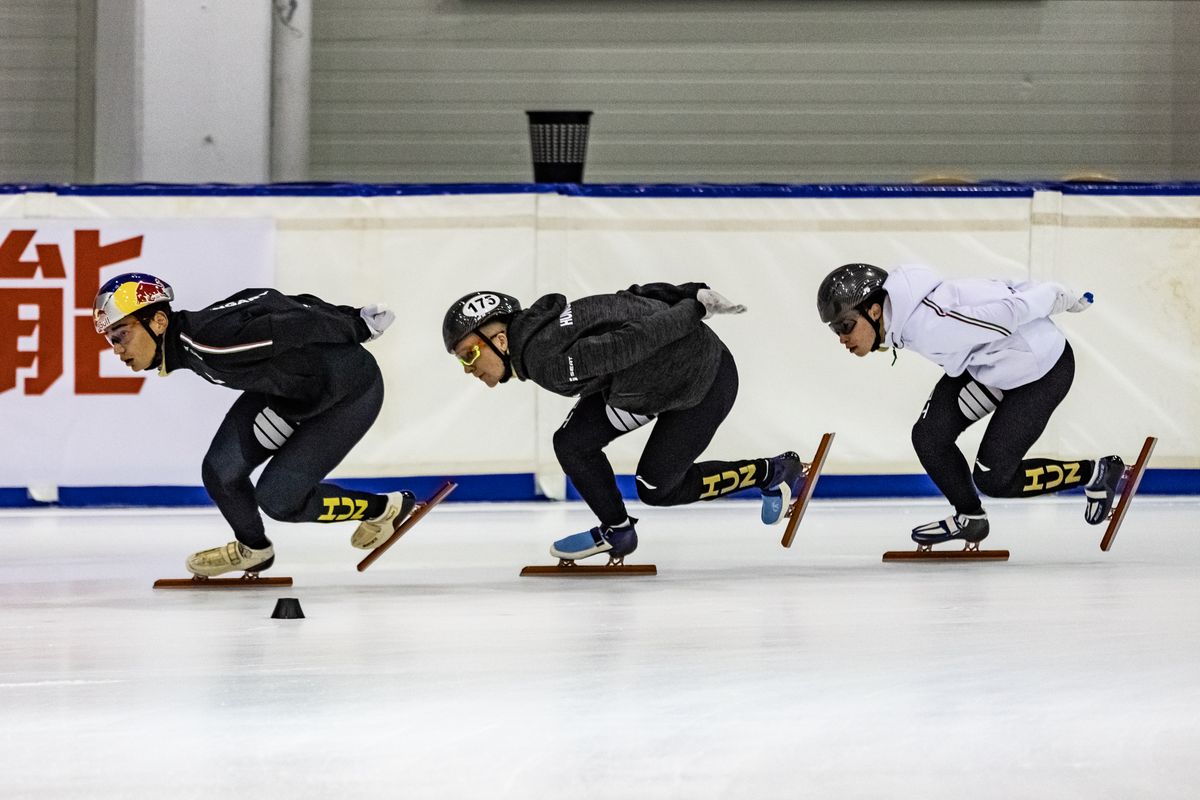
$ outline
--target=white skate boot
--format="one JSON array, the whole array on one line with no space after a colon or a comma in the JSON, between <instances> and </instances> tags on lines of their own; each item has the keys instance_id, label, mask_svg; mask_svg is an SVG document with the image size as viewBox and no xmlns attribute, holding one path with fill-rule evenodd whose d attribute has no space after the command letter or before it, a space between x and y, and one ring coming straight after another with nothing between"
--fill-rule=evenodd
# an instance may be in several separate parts
<instances>
[{"instance_id":1,"label":"white skate boot","mask_svg":"<svg viewBox=\"0 0 1200 800\"><path fill-rule=\"evenodd\" d=\"M273 546L269 546L264 549L251 549L235 540L226 545L197 552L188 557L186 567L192 574L203 577L213 577L229 572L242 570L256 573L269 568L273 563Z\"/></svg>"},{"instance_id":2,"label":"white skate boot","mask_svg":"<svg viewBox=\"0 0 1200 800\"><path fill-rule=\"evenodd\" d=\"M411 492L400 491L387 493L388 503L386 509L380 516L361 522L352 535L351 544L358 549L373 549L391 536L397 526L406 519L415 506L415 497Z\"/></svg>"}]
</instances>

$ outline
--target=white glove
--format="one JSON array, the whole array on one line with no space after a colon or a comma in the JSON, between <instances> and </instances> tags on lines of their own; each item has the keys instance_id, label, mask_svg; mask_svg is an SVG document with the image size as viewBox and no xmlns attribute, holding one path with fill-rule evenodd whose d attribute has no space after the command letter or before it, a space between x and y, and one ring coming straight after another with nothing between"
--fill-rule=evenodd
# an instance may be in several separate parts
<instances>
[{"instance_id":1,"label":"white glove","mask_svg":"<svg viewBox=\"0 0 1200 800\"><path fill-rule=\"evenodd\" d=\"M1092 292L1080 292L1059 284L1054 284L1056 291L1056 297L1049 315L1054 315L1064 312L1079 313L1090 307L1094 300Z\"/></svg>"},{"instance_id":2,"label":"white glove","mask_svg":"<svg viewBox=\"0 0 1200 800\"><path fill-rule=\"evenodd\" d=\"M370 341L378 339L395 320L395 313L382 304L372 304L360 308L360 315L371 332Z\"/></svg>"},{"instance_id":3,"label":"white glove","mask_svg":"<svg viewBox=\"0 0 1200 800\"><path fill-rule=\"evenodd\" d=\"M705 288L698 291L695 299L704 306L706 312L703 318L707 319L718 314L737 314L744 313L747 309L745 305L733 303L716 291Z\"/></svg>"}]
</instances>

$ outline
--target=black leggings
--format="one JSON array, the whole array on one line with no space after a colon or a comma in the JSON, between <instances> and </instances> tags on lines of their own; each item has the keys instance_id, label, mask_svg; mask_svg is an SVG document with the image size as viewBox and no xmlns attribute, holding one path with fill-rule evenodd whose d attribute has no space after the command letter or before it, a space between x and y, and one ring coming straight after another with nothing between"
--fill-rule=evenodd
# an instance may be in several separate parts
<instances>
[{"instance_id":1,"label":"black leggings","mask_svg":"<svg viewBox=\"0 0 1200 800\"><path fill-rule=\"evenodd\" d=\"M226 414L202 463L203 484L241 543L258 550L269 545L258 508L275 520L295 522L333 522L377 516L385 509L386 498L378 494L349 490L322 481L366 433L380 412L384 391L382 376L376 366L374 379L365 391L352 391L326 410L298 424L286 419L270 408L270 397L248 392L241 395ZM249 480L254 469L269 458L270 462L264 469L256 485Z\"/></svg>"},{"instance_id":2,"label":"black leggings","mask_svg":"<svg viewBox=\"0 0 1200 800\"><path fill-rule=\"evenodd\" d=\"M959 513L979 513L983 510L977 490L994 497L1021 497L1060 491L1087 482L1095 461L1083 460L1024 459L1025 454L1042 434L1050 417L1071 388L1074 374L1074 353L1068 342L1060 359L1043 378L1005 392L980 385L966 372L957 377L944 376L939 380L912 430L912 443L926 472ZM994 411L980 445L973 472L954 441L971 424Z\"/></svg>"},{"instance_id":3,"label":"black leggings","mask_svg":"<svg viewBox=\"0 0 1200 800\"><path fill-rule=\"evenodd\" d=\"M639 498L648 505L669 506L716 498L744 488L761 487L765 482L765 460L694 462L707 447L737 398L738 374L732 355L723 349L721 365L711 388L697 406L659 414L637 467L636 481ZM582 397L553 438L556 457L583 499L604 525L618 525L628 517L611 465L602 449L617 437L656 420L653 416L634 414L608 406L600 393Z\"/></svg>"}]
</instances>

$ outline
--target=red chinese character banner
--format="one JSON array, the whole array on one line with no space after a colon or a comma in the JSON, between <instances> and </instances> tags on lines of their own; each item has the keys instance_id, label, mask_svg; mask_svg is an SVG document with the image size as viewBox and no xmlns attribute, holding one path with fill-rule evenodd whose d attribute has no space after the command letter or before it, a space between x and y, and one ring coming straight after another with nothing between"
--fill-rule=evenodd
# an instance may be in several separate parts
<instances>
[{"instance_id":1,"label":"red chinese character banner","mask_svg":"<svg viewBox=\"0 0 1200 800\"><path fill-rule=\"evenodd\" d=\"M272 220L20 220L0 220L0 442L0 487L29 487L40 493L71 485L199 485L199 460L234 395L185 372L159 378L156 372L131 373L94 329L91 306L101 283L122 272L148 272L164 279L175 289L175 310L199 309L246 287L274 286L274 226Z\"/></svg>"}]
</instances>

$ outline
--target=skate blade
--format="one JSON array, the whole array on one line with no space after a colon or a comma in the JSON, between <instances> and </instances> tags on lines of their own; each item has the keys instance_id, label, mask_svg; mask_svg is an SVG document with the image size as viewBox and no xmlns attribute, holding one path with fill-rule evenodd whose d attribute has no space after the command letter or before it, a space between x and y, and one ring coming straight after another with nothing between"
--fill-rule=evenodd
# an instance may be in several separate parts
<instances>
[{"instance_id":1,"label":"skate blade","mask_svg":"<svg viewBox=\"0 0 1200 800\"><path fill-rule=\"evenodd\" d=\"M886 551L881 559L885 562L894 561L921 561L932 560L937 561L960 560L1007 561L1010 554L1008 550L981 550L976 543L960 550L934 550L929 546L918 546L917 550L899 551Z\"/></svg>"},{"instance_id":2,"label":"skate blade","mask_svg":"<svg viewBox=\"0 0 1200 800\"><path fill-rule=\"evenodd\" d=\"M785 510L784 516L787 520L787 524L780 544L785 548L790 548L795 536L797 528L803 517L808 504L812 497L835 434L831 431L823 435L816 452L805 473L805 480L798 494L791 504Z\"/></svg>"},{"instance_id":3,"label":"skate blade","mask_svg":"<svg viewBox=\"0 0 1200 800\"><path fill-rule=\"evenodd\" d=\"M634 565L588 566L572 564L573 565L539 566L526 566L520 571L520 576L544 576L573 578L578 577L623 577L643 575L657 575L656 564Z\"/></svg>"},{"instance_id":4,"label":"skate blade","mask_svg":"<svg viewBox=\"0 0 1200 800\"><path fill-rule=\"evenodd\" d=\"M158 579L154 583L152 588L210 589L231 588L251 588L292 586L294 580L290 577L261 577L254 573L247 573L239 578L207 578L200 576L194 576L188 579Z\"/></svg>"}]
</instances>

